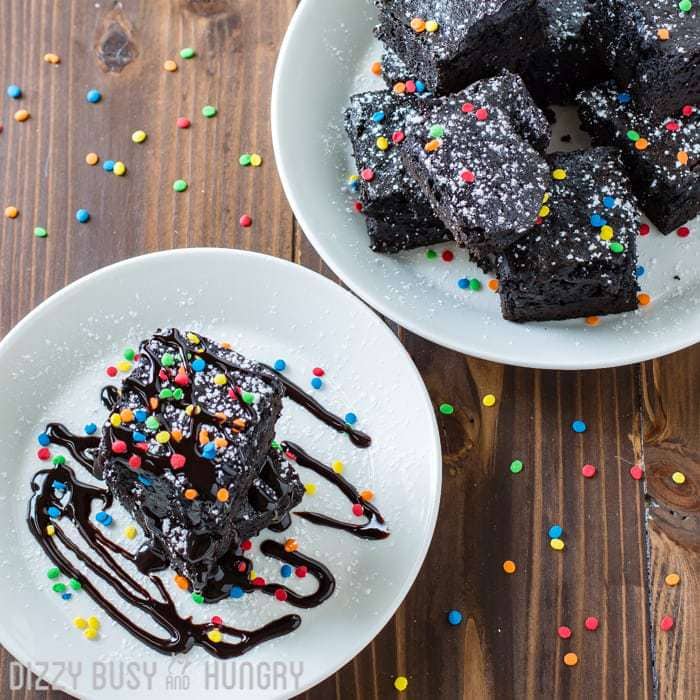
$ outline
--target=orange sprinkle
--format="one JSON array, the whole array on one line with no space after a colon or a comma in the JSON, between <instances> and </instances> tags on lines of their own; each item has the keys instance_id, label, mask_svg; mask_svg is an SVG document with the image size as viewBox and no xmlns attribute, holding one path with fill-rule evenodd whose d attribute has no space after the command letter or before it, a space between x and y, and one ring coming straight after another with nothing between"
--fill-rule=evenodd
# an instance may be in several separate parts
<instances>
[{"instance_id":1,"label":"orange sprinkle","mask_svg":"<svg viewBox=\"0 0 700 700\"><path fill-rule=\"evenodd\" d=\"M649 304L651 302L651 298L649 294L645 293L639 293L637 299L638 297L638 301L641 306L645 306Z\"/></svg>"},{"instance_id":2,"label":"orange sprinkle","mask_svg":"<svg viewBox=\"0 0 700 700\"><path fill-rule=\"evenodd\" d=\"M230 343L228 342L221 342L220 345L223 349L231 349L232 347Z\"/></svg>"},{"instance_id":3,"label":"orange sprinkle","mask_svg":"<svg viewBox=\"0 0 700 700\"><path fill-rule=\"evenodd\" d=\"M180 575L175 575L174 580L175 584L180 588L184 590L187 590L189 583L188 585L188 580L184 577Z\"/></svg>"},{"instance_id":4,"label":"orange sprinkle","mask_svg":"<svg viewBox=\"0 0 700 700\"><path fill-rule=\"evenodd\" d=\"M514 562L510 560L506 560L503 564L503 568L504 572L508 574L512 574L515 573L517 567L516 566L515 562Z\"/></svg>"},{"instance_id":5,"label":"orange sprinkle","mask_svg":"<svg viewBox=\"0 0 700 700\"><path fill-rule=\"evenodd\" d=\"M585 323L590 326L595 326L599 325L601 319L597 316L590 316L585 319Z\"/></svg>"},{"instance_id":6,"label":"orange sprinkle","mask_svg":"<svg viewBox=\"0 0 700 700\"><path fill-rule=\"evenodd\" d=\"M285 551L290 553L298 550L299 546L295 538L290 538L285 541L284 547Z\"/></svg>"},{"instance_id":7,"label":"orange sprinkle","mask_svg":"<svg viewBox=\"0 0 700 700\"><path fill-rule=\"evenodd\" d=\"M434 139L425 144L424 150L429 153L437 151L441 147L441 143L438 139Z\"/></svg>"},{"instance_id":8,"label":"orange sprinkle","mask_svg":"<svg viewBox=\"0 0 700 700\"><path fill-rule=\"evenodd\" d=\"M184 495L187 500L193 500L197 498L198 494L198 492L194 489L185 489Z\"/></svg>"},{"instance_id":9,"label":"orange sprinkle","mask_svg":"<svg viewBox=\"0 0 700 700\"><path fill-rule=\"evenodd\" d=\"M245 429L247 425L247 421L245 419L241 418L237 418L232 421L232 423L233 427L238 430L243 430Z\"/></svg>"},{"instance_id":10,"label":"orange sprinkle","mask_svg":"<svg viewBox=\"0 0 700 700\"><path fill-rule=\"evenodd\" d=\"M134 421L134 414L129 408L125 408L119 413L122 422L128 423Z\"/></svg>"},{"instance_id":11,"label":"orange sprinkle","mask_svg":"<svg viewBox=\"0 0 700 700\"><path fill-rule=\"evenodd\" d=\"M19 214L19 210L16 207L12 206L8 206L4 211L5 216L8 218L12 219L16 218Z\"/></svg>"},{"instance_id":12,"label":"orange sprinkle","mask_svg":"<svg viewBox=\"0 0 700 700\"><path fill-rule=\"evenodd\" d=\"M229 500L229 492L226 488L222 488L217 491L217 492L216 496L218 501L223 502L225 502Z\"/></svg>"},{"instance_id":13,"label":"orange sprinkle","mask_svg":"<svg viewBox=\"0 0 700 700\"><path fill-rule=\"evenodd\" d=\"M492 279L488 281L487 285L490 290L494 292L497 292L499 288L499 281L496 279Z\"/></svg>"},{"instance_id":14,"label":"orange sprinkle","mask_svg":"<svg viewBox=\"0 0 700 700\"><path fill-rule=\"evenodd\" d=\"M56 65L60 63L60 58L57 54L53 53L46 53L43 58L44 61L51 64Z\"/></svg>"},{"instance_id":15,"label":"orange sprinkle","mask_svg":"<svg viewBox=\"0 0 700 700\"><path fill-rule=\"evenodd\" d=\"M179 442L182 440L183 436L181 431L179 430L172 430L171 433L171 437L175 442Z\"/></svg>"},{"instance_id":16,"label":"orange sprinkle","mask_svg":"<svg viewBox=\"0 0 700 700\"><path fill-rule=\"evenodd\" d=\"M647 139L641 138L636 141L635 142L635 147L636 149L641 151L646 150L649 146L650 145Z\"/></svg>"},{"instance_id":17,"label":"orange sprinkle","mask_svg":"<svg viewBox=\"0 0 700 700\"><path fill-rule=\"evenodd\" d=\"M159 403L158 399L154 397L149 398L149 403L151 410L155 411L158 407Z\"/></svg>"},{"instance_id":18,"label":"orange sprinkle","mask_svg":"<svg viewBox=\"0 0 700 700\"><path fill-rule=\"evenodd\" d=\"M381 62L377 61L376 61L372 63L371 67L371 71L373 74L378 76L382 74L382 66Z\"/></svg>"},{"instance_id":19,"label":"orange sprinkle","mask_svg":"<svg viewBox=\"0 0 700 700\"><path fill-rule=\"evenodd\" d=\"M177 71L178 67L175 61L169 59L164 62L163 67L166 71L170 72L174 72Z\"/></svg>"},{"instance_id":20,"label":"orange sprinkle","mask_svg":"<svg viewBox=\"0 0 700 700\"><path fill-rule=\"evenodd\" d=\"M227 419L227 417L225 413L221 412L215 412L215 417L220 423L224 423Z\"/></svg>"},{"instance_id":21,"label":"orange sprinkle","mask_svg":"<svg viewBox=\"0 0 700 700\"><path fill-rule=\"evenodd\" d=\"M370 490L364 490L360 492L360 496L363 500L368 501L372 501L374 497L374 492Z\"/></svg>"},{"instance_id":22,"label":"orange sprinkle","mask_svg":"<svg viewBox=\"0 0 700 700\"><path fill-rule=\"evenodd\" d=\"M224 448L228 445L228 441L224 438L223 437L219 437L214 440L215 446L218 448Z\"/></svg>"},{"instance_id":23,"label":"orange sprinkle","mask_svg":"<svg viewBox=\"0 0 700 700\"><path fill-rule=\"evenodd\" d=\"M426 25L425 21L421 18L416 18L411 19L410 25L413 30L417 33L421 33L425 31Z\"/></svg>"},{"instance_id":24,"label":"orange sprinkle","mask_svg":"<svg viewBox=\"0 0 700 700\"><path fill-rule=\"evenodd\" d=\"M87 164L92 166L96 165L99 161L99 157L96 153L92 152L91 152L86 155L85 160Z\"/></svg>"},{"instance_id":25,"label":"orange sprinkle","mask_svg":"<svg viewBox=\"0 0 700 700\"><path fill-rule=\"evenodd\" d=\"M394 93L398 94L402 94L405 93L406 87L405 83L401 82L399 82L394 85L393 89Z\"/></svg>"},{"instance_id":26,"label":"orange sprinkle","mask_svg":"<svg viewBox=\"0 0 700 700\"><path fill-rule=\"evenodd\" d=\"M564 655L563 660L564 664L568 666L573 666L577 665L578 661L578 655L572 652L570 652Z\"/></svg>"},{"instance_id":27,"label":"orange sprinkle","mask_svg":"<svg viewBox=\"0 0 700 700\"><path fill-rule=\"evenodd\" d=\"M199 433L198 439L200 445L204 445L208 443L209 441L209 437L208 433L205 429L201 429Z\"/></svg>"},{"instance_id":28,"label":"orange sprinkle","mask_svg":"<svg viewBox=\"0 0 700 700\"><path fill-rule=\"evenodd\" d=\"M687 152L682 150L678 152L677 157L678 162L682 165L687 165L689 160L689 157Z\"/></svg>"},{"instance_id":29,"label":"orange sprinkle","mask_svg":"<svg viewBox=\"0 0 700 700\"><path fill-rule=\"evenodd\" d=\"M657 31L657 36L659 40L663 41L667 41L670 37L670 33L668 29L666 28L659 28Z\"/></svg>"},{"instance_id":30,"label":"orange sprinkle","mask_svg":"<svg viewBox=\"0 0 700 700\"><path fill-rule=\"evenodd\" d=\"M18 122L22 122L27 121L30 117L30 113L26 110L22 109L17 111L14 115L14 119Z\"/></svg>"}]
</instances>

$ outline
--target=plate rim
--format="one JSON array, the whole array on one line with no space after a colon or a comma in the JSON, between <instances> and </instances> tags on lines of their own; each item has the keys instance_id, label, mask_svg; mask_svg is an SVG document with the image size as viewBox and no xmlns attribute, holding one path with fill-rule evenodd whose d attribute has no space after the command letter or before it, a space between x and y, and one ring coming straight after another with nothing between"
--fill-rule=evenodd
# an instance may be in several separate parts
<instances>
[{"instance_id":1,"label":"plate rim","mask_svg":"<svg viewBox=\"0 0 700 700\"><path fill-rule=\"evenodd\" d=\"M399 305L385 302L381 295L368 288L355 278L351 265L347 266L332 255L320 236L314 232L296 196L291 164L284 154L281 116L284 112L282 94L283 75L294 63L290 60L291 48L307 17L313 10L314 2L319 5L319 0L301 0L289 24L279 51L274 72L271 97L271 126L273 150L278 173L286 198L304 234L318 254L339 279L366 303L375 310L421 338L462 354L501 364L534 369L576 371L613 368L642 363L686 349L700 342L700 321L695 323L695 332L673 341L664 341L667 335L661 334L652 351L645 350L647 343L637 342L633 344L635 351L622 354L618 352L611 360L607 360L598 353L591 353L589 360L570 361L563 352L556 363L539 359L538 353L524 359L517 354L517 350L509 352L506 348L492 352L478 344L453 342L448 335L441 334L405 315ZM500 344L492 343L490 347L498 348Z\"/></svg>"},{"instance_id":2,"label":"plate rim","mask_svg":"<svg viewBox=\"0 0 700 700\"><path fill-rule=\"evenodd\" d=\"M31 326L35 318L70 295L78 293L85 284L115 269L125 268L148 261L170 257L187 257L193 255L225 255L232 258L253 258L264 259L267 263L293 269L302 276L319 280L322 285L329 285L358 306L376 325L378 332L406 357L408 369L413 373L422 389L420 396L430 416L434 442L431 448L435 455L435 474L436 482L435 495L427 520L426 536L407 576L397 588L397 592L383 614L378 616L368 628L371 633L360 636L338 664L310 678L296 689L294 693L302 693L314 687L330 677L361 653L381 632L403 603L420 573L433 540L441 502L443 458L439 429L432 401L424 381L411 356L397 337L375 312L361 299L321 274L288 260L257 252L232 248L202 247L184 247L129 257L98 269L81 277L53 293L20 319L0 341L0 358L19 335ZM62 680L53 683L44 675L37 673L30 654L25 654L25 649L18 640L20 635L12 636L7 627L0 623L0 645L15 659L56 690L60 690L80 699L91 697L70 687Z\"/></svg>"}]
</instances>

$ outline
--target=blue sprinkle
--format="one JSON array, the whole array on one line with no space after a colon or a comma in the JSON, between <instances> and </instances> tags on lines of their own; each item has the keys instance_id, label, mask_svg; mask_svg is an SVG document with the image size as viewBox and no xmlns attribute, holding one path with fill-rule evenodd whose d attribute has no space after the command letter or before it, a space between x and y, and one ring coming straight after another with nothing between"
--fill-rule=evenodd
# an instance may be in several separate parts
<instances>
[{"instance_id":1,"label":"blue sprinkle","mask_svg":"<svg viewBox=\"0 0 700 700\"><path fill-rule=\"evenodd\" d=\"M41 433L37 438L38 442L41 446L47 446L51 444L51 440L49 435L45 433Z\"/></svg>"},{"instance_id":2,"label":"blue sprinkle","mask_svg":"<svg viewBox=\"0 0 700 700\"><path fill-rule=\"evenodd\" d=\"M587 427L586 423L580 420L573 421L571 426L573 431L577 433L582 433L586 431Z\"/></svg>"},{"instance_id":3,"label":"blue sprinkle","mask_svg":"<svg viewBox=\"0 0 700 700\"><path fill-rule=\"evenodd\" d=\"M552 539L560 539L563 533L563 528L559 525L552 525L548 531L548 536Z\"/></svg>"},{"instance_id":4,"label":"blue sprinkle","mask_svg":"<svg viewBox=\"0 0 700 700\"><path fill-rule=\"evenodd\" d=\"M19 99L22 95L22 91L20 87L13 84L8 86L7 90L7 94L10 98L15 99Z\"/></svg>"},{"instance_id":5,"label":"blue sprinkle","mask_svg":"<svg viewBox=\"0 0 700 700\"><path fill-rule=\"evenodd\" d=\"M95 516L96 521L100 523L104 523L107 519L110 516L104 511L99 511Z\"/></svg>"},{"instance_id":6,"label":"blue sprinkle","mask_svg":"<svg viewBox=\"0 0 700 700\"><path fill-rule=\"evenodd\" d=\"M354 181L350 182L348 186L350 191L354 193L358 192L359 188L359 180L352 180Z\"/></svg>"},{"instance_id":7,"label":"blue sprinkle","mask_svg":"<svg viewBox=\"0 0 700 700\"><path fill-rule=\"evenodd\" d=\"M619 93L617 98L620 104L627 104L631 102L632 98L630 94L625 92L621 92L623 93Z\"/></svg>"},{"instance_id":8,"label":"blue sprinkle","mask_svg":"<svg viewBox=\"0 0 700 700\"><path fill-rule=\"evenodd\" d=\"M47 514L52 518L58 518L61 514L61 513L60 509L54 506L50 506L47 510Z\"/></svg>"},{"instance_id":9,"label":"blue sprinkle","mask_svg":"<svg viewBox=\"0 0 700 700\"><path fill-rule=\"evenodd\" d=\"M423 81L417 80L416 82L415 80L416 90L418 93L422 93L425 91L426 87L425 83Z\"/></svg>"},{"instance_id":10,"label":"blue sprinkle","mask_svg":"<svg viewBox=\"0 0 700 700\"><path fill-rule=\"evenodd\" d=\"M463 616L459 611L455 610L451 610L448 614L448 622L452 625L458 625L462 622Z\"/></svg>"},{"instance_id":11,"label":"blue sprinkle","mask_svg":"<svg viewBox=\"0 0 700 700\"><path fill-rule=\"evenodd\" d=\"M77 221L81 223L87 223L90 219L90 215L87 209L77 209L75 216Z\"/></svg>"},{"instance_id":12,"label":"blue sprinkle","mask_svg":"<svg viewBox=\"0 0 700 700\"><path fill-rule=\"evenodd\" d=\"M274 369L279 372L281 372L285 370L287 365L286 366L286 362L282 359L279 359L275 361L274 365Z\"/></svg>"},{"instance_id":13,"label":"blue sprinkle","mask_svg":"<svg viewBox=\"0 0 700 700\"><path fill-rule=\"evenodd\" d=\"M603 198L603 202L605 207L608 208L614 208L616 203L615 198L611 196L608 195Z\"/></svg>"},{"instance_id":14,"label":"blue sprinkle","mask_svg":"<svg viewBox=\"0 0 700 700\"><path fill-rule=\"evenodd\" d=\"M132 434L132 438L134 442L144 442L147 440L147 436L143 433L136 431L135 430Z\"/></svg>"},{"instance_id":15,"label":"blue sprinkle","mask_svg":"<svg viewBox=\"0 0 700 700\"><path fill-rule=\"evenodd\" d=\"M318 377L314 377L311 381L311 386L315 389L319 389L321 388L323 384L322 380Z\"/></svg>"},{"instance_id":16,"label":"blue sprinkle","mask_svg":"<svg viewBox=\"0 0 700 700\"><path fill-rule=\"evenodd\" d=\"M346 414L345 413L344 419L346 424L353 425L357 422L357 417L355 413L350 412Z\"/></svg>"},{"instance_id":17,"label":"blue sprinkle","mask_svg":"<svg viewBox=\"0 0 700 700\"><path fill-rule=\"evenodd\" d=\"M590 221L592 226L598 228L602 227L602 226L606 225L606 221L603 217L598 214L592 214Z\"/></svg>"},{"instance_id":18,"label":"blue sprinkle","mask_svg":"<svg viewBox=\"0 0 700 700\"><path fill-rule=\"evenodd\" d=\"M217 449L215 444L212 442L205 444L202 450L202 456L207 459L215 459Z\"/></svg>"},{"instance_id":19,"label":"blue sprinkle","mask_svg":"<svg viewBox=\"0 0 700 700\"><path fill-rule=\"evenodd\" d=\"M52 488L62 491L66 491L67 488L65 483L55 480L52 483Z\"/></svg>"},{"instance_id":20,"label":"blue sprinkle","mask_svg":"<svg viewBox=\"0 0 700 700\"><path fill-rule=\"evenodd\" d=\"M86 94L86 100L90 103L96 104L100 102L102 98L102 94L96 89L90 89Z\"/></svg>"},{"instance_id":21,"label":"blue sprinkle","mask_svg":"<svg viewBox=\"0 0 700 700\"><path fill-rule=\"evenodd\" d=\"M291 576L292 572L292 567L288 564L284 564L281 568L280 572L282 577L286 578Z\"/></svg>"},{"instance_id":22,"label":"blue sprinkle","mask_svg":"<svg viewBox=\"0 0 700 700\"><path fill-rule=\"evenodd\" d=\"M135 418L137 422L145 422L148 416L148 412L146 410L142 409L137 409L134 413Z\"/></svg>"},{"instance_id":23,"label":"blue sprinkle","mask_svg":"<svg viewBox=\"0 0 700 700\"><path fill-rule=\"evenodd\" d=\"M140 475L136 478L145 486L151 486L152 484L152 480Z\"/></svg>"},{"instance_id":24,"label":"blue sprinkle","mask_svg":"<svg viewBox=\"0 0 700 700\"><path fill-rule=\"evenodd\" d=\"M95 423L89 423L84 426L84 432L88 435L92 435L97 431L97 427Z\"/></svg>"},{"instance_id":25,"label":"blue sprinkle","mask_svg":"<svg viewBox=\"0 0 700 700\"><path fill-rule=\"evenodd\" d=\"M63 600L67 601L71 599L72 598L72 594L68 592L66 592L61 595L61 596Z\"/></svg>"},{"instance_id":26,"label":"blue sprinkle","mask_svg":"<svg viewBox=\"0 0 700 700\"><path fill-rule=\"evenodd\" d=\"M460 289L468 289L470 285L470 280L467 278L462 278L458 280L457 284Z\"/></svg>"},{"instance_id":27,"label":"blue sprinkle","mask_svg":"<svg viewBox=\"0 0 700 700\"><path fill-rule=\"evenodd\" d=\"M114 168L115 161L111 160L105 160L103 164L103 169L108 172L112 172Z\"/></svg>"},{"instance_id":28,"label":"blue sprinkle","mask_svg":"<svg viewBox=\"0 0 700 700\"><path fill-rule=\"evenodd\" d=\"M244 593L244 592L239 586L235 586L231 588L229 592L229 596L234 599L239 599L243 597Z\"/></svg>"},{"instance_id":29,"label":"blue sprinkle","mask_svg":"<svg viewBox=\"0 0 700 700\"><path fill-rule=\"evenodd\" d=\"M383 121L385 118L385 113L382 111L378 111L373 114L371 118L375 123L379 123Z\"/></svg>"},{"instance_id":30,"label":"blue sprinkle","mask_svg":"<svg viewBox=\"0 0 700 700\"><path fill-rule=\"evenodd\" d=\"M642 277L645 273L645 268L640 265L636 267L635 273L637 278L638 278Z\"/></svg>"},{"instance_id":31,"label":"blue sprinkle","mask_svg":"<svg viewBox=\"0 0 700 700\"><path fill-rule=\"evenodd\" d=\"M191 364L193 370L197 372L201 372L205 369L206 365L205 361L201 358L196 358Z\"/></svg>"}]
</instances>

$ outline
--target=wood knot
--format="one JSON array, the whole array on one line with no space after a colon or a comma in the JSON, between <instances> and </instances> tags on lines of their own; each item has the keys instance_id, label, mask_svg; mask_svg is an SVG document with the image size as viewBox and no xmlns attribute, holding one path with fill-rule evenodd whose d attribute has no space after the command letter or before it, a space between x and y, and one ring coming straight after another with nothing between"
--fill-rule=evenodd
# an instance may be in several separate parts
<instances>
[{"instance_id":1,"label":"wood knot","mask_svg":"<svg viewBox=\"0 0 700 700\"><path fill-rule=\"evenodd\" d=\"M139 55L133 36L133 27L119 6L110 11L105 17L95 43L95 50L98 60L101 64L103 69L108 72L120 72Z\"/></svg>"},{"instance_id":2,"label":"wood knot","mask_svg":"<svg viewBox=\"0 0 700 700\"><path fill-rule=\"evenodd\" d=\"M700 456L687 450L678 444L670 443L664 443L662 447L653 447L647 448L645 456L648 494L660 506L667 509L688 514L693 513L700 514Z\"/></svg>"}]
</instances>

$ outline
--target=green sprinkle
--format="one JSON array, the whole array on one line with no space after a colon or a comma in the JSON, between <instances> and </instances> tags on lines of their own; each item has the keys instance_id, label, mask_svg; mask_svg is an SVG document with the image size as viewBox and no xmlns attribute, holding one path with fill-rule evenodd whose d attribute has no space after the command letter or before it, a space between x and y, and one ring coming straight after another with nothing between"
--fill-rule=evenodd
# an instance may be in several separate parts
<instances>
[{"instance_id":1,"label":"green sprinkle","mask_svg":"<svg viewBox=\"0 0 700 700\"><path fill-rule=\"evenodd\" d=\"M614 253L618 254L622 253L625 249L624 245L616 241L614 241L610 243L610 250Z\"/></svg>"},{"instance_id":2,"label":"green sprinkle","mask_svg":"<svg viewBox=\"0 0 700 700\"><path fill-rule=\"evenodd\" d=\"M679 9L683 12L689 12L692 8L692 1L690 0L681 0L681 2L679 2Z\"/></svg>"},{"instance_id":3,"label":"green sprinkle","mask_svg":"<svg viewBox=\"0 0 700 700\"><path fill-rule=\"evenodd\" d=\"M279 442L275 440L272 440L271 443L271 447L276 450L281 450L281 446Z\"/></svg>"},{"instance_id":4,"label":"green sprinkle","mask_svg":"<svg viewBox=\"0 0 700 700\"><path fill-rule=\"evenodd\" d=\"M206 105L206 106L202 108L202 115L207 118L211 118L217 115L218 111L216 107L210 105Z\"/></svg>"},{"instance_id":5,"label":"green sprinkle","mask_svg":"<svg viewBox=\"0 0 700 700\"><path fill-rule=\"evenodd\" d=\"M53 567L48 570L46 575L49 579L53 579L58 578L61 574L61 570L57 567Z\"/></svg>"},{"instance_id":6,"label":"green sprinkle","mask_svg":"<svg viewBox=\"0 0 700 700\"><path fill-rule=\"evenodd\" d=\"M168 399L173 398L173 391L170 389L165 388L160 391L159 396L160 399Z\"/></svg>"},{"instance_id":7,"label":"green sprinkle","mask_svg":"<svg viewBox=\"0 0 700 700\"><path fill-rule=\"evenodd\" d=\"M155 417L151 416L149 416L145 422L146 427L152 430L159 428L159 422Z\"/></svg>"},{"instance_id":8,"label":"green sprinkle","mask_svg":"<svg viewBox=\"0 0 700 700\"><path fill-rule=\"evenodd\" d=\"M188 188L188 184L184 179L179 179L174 182L172 187L175 192L185 192Z\"/></svg>"},{"instance_id":9,"label":"green sprinkle","mask_svg":"<svg viewBox=\"0 0 700 700\"><path fill-rule=\"evenodd\" d=\"M438 255L436 251L430 249L426 251L426 258L431 260L437 258Z\"/></svg>"},{"instance_id":10,"label":"green sprinkle","mask_svg":"<svg viewBox=\"0 0 700 700\"><path fill-rule=\"evenodd\" d=\"M442 403L439 407L439 411L444 415L451 415L455 412L454 406L448 403Z\"/></svg>"},{"instance_id":11,"label":"green sprinkle","mask_svg":"<svg viewBox=\"0 0 700 700\"><path fill-rule=\"evenodd\" d=\"M126 348L123 352L123 356L126 360L131 361L135 360L134 359L136 354L134 349L132 348Z\"/></svg>"},{"instance_id":12,"label":"green sprinkle","mask_svg":"<svg viewBox=\"0 0 700 700\"><path fill-rule=\"evenodd\" d=\"M73 590L77 591L82 589L82 585L77 579L73 578L69 580L69 585Z\"/></svg>"},{"instance_id":13,"label":"green sprinkle","mask_svg":"<svg viewBox=\"0 0 700 700\"><path fill-rule=\"evenodd\" d=\"M435 124L430 127L429 134L431 138L443 138L445 134L445 130L443 126L439 124Z\"/></svg>"},{"instance_id":14,"label":"green sprinkle","mask_svg":"<svg viewBox=\"0 0 700 700\"><path fill-rule=\"evenodd\" d=\"M517 474L521 472L523 469L523 464L521 460L516 459L512 462L510 466L510 470L513 474Z\"/></svg>"},{"instance_id":15,"label":"green sprinkle","mask_svg":"<svg viewBox=\"0 0 700 700\"><path fill-rule=\"evenodd\" d=\"M479 291L482 289L482 285L480 281L478 279L474 278L470 280L469 285L470 290L475 291Z\"/></svg>"},{"instance_id":16,"label":"green sprinkle","mask_svg":"<svg viewBox=\"0 0 700 700\"><path fill-rule=\"evenodd\" d=\"M56 583L52 585L52 590L57 593L61 593L65 592L67 587L64 583Z\"/></svg>"},{"instance_id":17,"label":"green sprinkle","mask_svg":"<svg viewBox=\"0 0 700 700\"><path fill-rule=\"evenodd\" d=\"M48 236L47 230L45 228L41 227L35 227L34 230L34 236L40 238L44 238Z\"/></svg>"},{"instance_id":18,"label":"green sprinkle","mask_svg":"<svg viewBox=\"0 0 700 700\"><path fill-rule=\"evenodd\" d=\"M251 155L247 153L245 153L239 156L239 164L244 167L250 166L251 164Z\"/></svg>"},{"instance_id":19,"label":"green sprinkle","mask_svg":"<svg viewBox=\"0 0 700 700\"><path fill-rule=\"evenodd\" d=\"M195 57L196 53L194 49L189 47L188 47L181 49L180 54L181 58L186 59L190 59Z\"/></svg>"},{"instance_id":20,"label":"green sprinkle","mask_svg":"<svg viewBox=\"0 0 700 700\"><path fill-rule=\"evenodd\" d=\"M192 600L196 603L201 605L204 601L204 596L200 593L196 592L192 592Z\"/></svg>"},{"instance_id":21,"label":"green sprinkle","mask_svg":"<svg viewBox=\"0 0 700 700\"><path fill-rule=\"evenodd\" d=\"M172 393L173 398L178 401L183 399L184 397L184 392L182 389L178 388L179 389L175 389Z\"/></svg>"},{"instance_id":22,"label":"green sprinkle","mask_svg":"<svg viewBox=\"0 0 700 700\"><path fill-rule=\"evenodd\" d=\"M627 136L629 140L634 142L638 141L641 137L639 133L634 130L630 130L627 132Z\"/></svg>"},{"instance_id":23,"label":"green sprinkle","mask_svg":"<svg viewBox=\"0 0 700 700\"><path fill-rule=\"evenodd\" d=\"M241 395L241 400L242 398L243 402L250 405L250 404L254 403L255 399L255 395L251 392L243 391Z\"/></svg>"},{"instance_id":24,"label":"green sprinkle","mask_svg":"<svg viewBox=\"0 0 700 700\"><path fill-rule=\"evenodd\" d=\"M163 354L161 360L161 364L165 367L170 367L174 366L175 362L175 357L171 353L167 352Z\"/></svg>"},{"instance_id":25,"label":"green sprinkle","mask_svg":"<svg viewBox=\"0 0 700 700\"><path fill-rule=\"evenodd\" d=\"M66 459L64 455L57 455L52 458L52 461L53 465L62 465L66 463Z\"/></svg>"}]
</instances>

